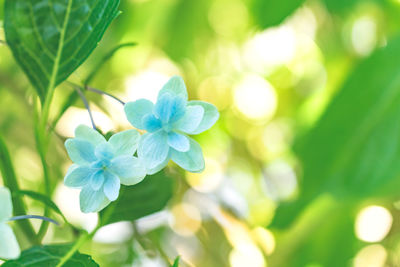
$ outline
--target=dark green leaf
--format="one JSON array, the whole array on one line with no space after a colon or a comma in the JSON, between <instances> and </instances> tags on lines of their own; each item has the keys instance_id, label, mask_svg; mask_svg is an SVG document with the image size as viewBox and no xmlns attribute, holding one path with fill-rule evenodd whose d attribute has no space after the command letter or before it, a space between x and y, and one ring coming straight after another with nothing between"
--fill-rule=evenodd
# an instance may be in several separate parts
<instances>
[{"instance_id":1,"label":"dark green leaf","mask_svg":"<svg viewBox=\"0 0 400 267\"><path fill-rule=\"evenodd\" d=\"M159 211L163 209L171 198L173 194L173 178L166 175L164 171L162 171L156 174L148 176L139 184L132 186L124 186L121 190L121 194L118 201L110 205L99 214L103 225L121 221L132 221Z\"/></svg>"},{"instance_id":2,"label":"dark green leaf","mask_svg":"<svg viewBox=\"0 0 400 267\"><path fill-rule=\"evenodd\" d=\"M50 208L58 214L66 221L66 220L60 209L58 207L50 198L40 193L38 193L33 191L23 190L19 190L21 191L17 191L13 192L13 196L14 194L20 197L23 196L27 196L33 199L41 202Z\"/></svg>"},{"instance_id":3,"label":"dark green leaf","mask_svg":"<svg viewBox=\"0 0 400 267\"><path fill-rule=\"evenodd\" d=\"M304 0L284 0L286 1L278 0L255 0L253 8L254 15L259 25L263 28L274 26L280 24L284 19L290 15L299 7L303 4Z\"/></svg>"},{"instance_id":4,"label":"dark green leaf","mask_svg":"<svg viewBox=\"0 0 400 267\"><path fill-rule=\"evenodd\" d=\"M97 45L110 23L118 14L119 0L55 0L51 1L45 0L5 0L5 17L4 24L7 41L17 61L29 78L43 101L47 93L63 81L86 60Z\"/></svg>"},{"instance_id":5,"label":"dark green leaf","mask_svg":"<svg viewBox=\"0 0 400 267\"><path fill-rule=\"evenodd\" d=\"M19 259L15 260L8 261L1 266L3 267L45 267L43 266L53 267L57 265L62 257L70 250L71 246L69 245L52 245L48 246L39 246L33 247L27 250L23 251ZM62 266L65 267L97 267L99 266L90 256L82 254L76 253Z\"/></svg>"},{"instance_id":6,"label":"dark green leaf","mask_svg":"<svg viewBox=\"0 0 400 267\"><path fill-rule=\"evenodd\" d=\"M301 195L297 202L282 207L278 210L274 225L284 225L291 222L302 209L319 194L328 192L341 198L352 197L356 200L372 196L391 196L398 195L398 189L400 185L400 92L400 69L398 65L400 58L400 37L388 43L387 47L381 49L360 64L344 84L342 89L335 97L318 123L296 147L296 151L303 165L304 177L301 187Z\"/></svg>"}]
</instances>

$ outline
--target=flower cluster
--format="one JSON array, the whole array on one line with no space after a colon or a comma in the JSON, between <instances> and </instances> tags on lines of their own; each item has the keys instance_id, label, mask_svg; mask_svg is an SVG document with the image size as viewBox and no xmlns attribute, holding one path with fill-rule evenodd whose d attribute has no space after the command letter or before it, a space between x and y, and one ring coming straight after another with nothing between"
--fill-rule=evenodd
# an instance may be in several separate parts
<instances>
[{"instance_id":1,"label":"flower cluster","mask_svg":"<svg viewBox=\"0 0 400 267\"><path fill-rule=\"evenodd\" d=\"M82 188L80 195L80 204L82 212L98 212L119 197L120 184L127 185L133 185L138 183L148 174L153 174L164 168L171 160L184 169L191 172L201 172L204 168L204 159L200 145L194 140L188 136L198 134L211 128L219 118L218 110L211 104L200 101L188 101L187 89L181 77L173 76L164 86L159 93L158 98L155 104L148 100L142 99L127 103L124 108L128 121L136 128L147 132L141 136L137 130L133 129L115 134L108 141L97 131L82 125L75 130L75 138L66 140L65 145L69 155L74 164L69 168L64 181L65 185L77 188ZM134 155L137 149L137 158Z\"/></svg>"},{"instance_id":2,"label":"flower cluster","mask_svg":"<svg viewBox=\"0 0 400 267\"><path fill-rule=\"evenodd\" d=\"M20 248L16 239L14 233L11 228L6 222L11 218L13 210L10 191L4 187L0 187L0 202L2 206L0 210L0 238L1 236L0 245L0 258L5 259L14 259L19 257L20 253Z\"/></svg>"}]
</instances>

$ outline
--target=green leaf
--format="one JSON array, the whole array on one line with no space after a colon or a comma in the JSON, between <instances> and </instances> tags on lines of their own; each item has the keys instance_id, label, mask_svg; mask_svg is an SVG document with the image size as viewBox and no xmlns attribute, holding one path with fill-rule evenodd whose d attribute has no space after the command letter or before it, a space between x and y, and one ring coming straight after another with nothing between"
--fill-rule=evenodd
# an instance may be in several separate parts
<instances>
[{"instance_id":1,"label":"green leaf","mask_svg":"<svg viewBox=\"0 0 400 267\"><path fill-rule=\"evenodd\" d=\"M132 47L138 45L135 43L125 43L117 46L107 53L95 66L89 74L85 80L84 85L86 86L90 84L90 83L93 79L104 64L113 57L113 55L121 49L127 47Z\"/></svg>"},{"instance_id":2,"label":"green leaf","mask_svg":"<svg viewBox=\"0 0 400 267\"><path fill-rule=\"evenodd\" d=\"M173 178L166 175L164 171L162 171L156 174L148 176L141 182L139 184L132 186L122 186L121 193L118 201L113 203L110 205L100 213L100 218L103 225L121 221L133 221L161 210L164 208L173 195Z\"/></svg>"},{"instance_id":3,"label":"green leaf","mask_svg":"<svg viewBox=\"0 0 400 267\"><path fill-rule=\"evenodd\" d=\"M180 256L178 256L175 260L172 266L170 267L179 267Z\"/></svg>"},{"instance_id":4,"label":"green leaf","mask_svg":"<svg viewBox=\"0 0 400 267\"><path fill-rule=\"evenodd\" d=\"M24 190L21 190L13 192L13 195L19 196L19 197L23 196L27 196L33 199L41 202L54 211L62 217L65 222L66 220L66 219L59 208L58 207L50 198L40 193L39 193L32 191Z\"/></svg>"},{"instance_id":5,"label":"green leaf","mask_svg":"<svg viewBox=\"0 0 400 267\"><path fill-rule=\"evenodd\" d=\"M52 245L48 246L39 246L33 247L27 250L23 251L19 259L15 260L8 261L1 266L4 267L31 267L56 266L59 262L62 257L71 249L71 245ZM78 253L75 253L62 267L97 267L99 266L90 256Z\"/></svg>"},{"instance_id":6,"label":"green leaf","mask_svg":"<svg viewBox=\"0 0 400 267\"><path fill-rule=\"evenodd\" d=\"M276 226L285 226L292 221L303 208L319 194L327 192L339 198L354 201L369 197L392 196L398 195L398 189L400 185L400 85L400 69L398 65L400 58L400 38L388 42L386 47L377 51L370 57L359 64L338 93L334 98L317 124L303 139L299 141L295 149L303 167L304 177L299 198L296 202L282 206L278 209L274 224Z\"/></svg>"},{"instance_id":7,"label":"green leaf","mask_svg":"<svg viewBox=\"0 0 400 267\"><path fill-rule=\"evenodd\" d=\"M0 135L0 171L3 181L4 186L8 187L12 193L19 190L19 186L10 155L7 147L5 142ZM21 220L16 222L21 229L28 238L34 243L38 242L35 232L32 226L28 220ZM25 207L23 202L21 198L17 196L13 195L12 197L13 207L13 211L14 215L25 215L26 213Z\"/></svg>"},{"instance_id":8,"label":"green leaf","mask_svg":"<svg viewBox=\"0 0 400 267\"><path fill-rule=\"evenodd\" d=\"M56 86L62 82L82 64L95 48L109 25L118 14L119 0L113 0L5 0L5 14L4 23L6 38L16 60L26 73L43 102L49 91L53 90Z\"/></svg>"},{"instance_id":9,"label":"green leaf","mask_svg":"<svg viewBox=\"0 0 400 267\"><path fill-rule=\"evenodd\" d=\"M253 12L256 20L259 25L263 28L265 28L277 25L284 21L284 19L290 15L298 8L304 3L304 0L284 0L286 1L278 0L255 0L253 6Z\"/></svg>"}]
</instances>

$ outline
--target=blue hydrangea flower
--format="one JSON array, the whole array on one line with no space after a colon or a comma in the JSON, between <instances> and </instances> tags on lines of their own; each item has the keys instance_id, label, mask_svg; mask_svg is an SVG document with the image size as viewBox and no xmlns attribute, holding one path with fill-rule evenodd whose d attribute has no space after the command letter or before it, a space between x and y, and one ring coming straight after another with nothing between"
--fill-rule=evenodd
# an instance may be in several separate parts
<instances>
[{"instance_id":1,"label":"blue hydrangea flower","mask_svg":"<svg viewBox=\"0 0 400 267\"><path fill-rule=\"evenodd\" d=\"M99 133L95 130L83 125L79 125L75 131L75 138L66 140L65 145L69 156L74 163L69 169L65 177L64 182L66 186L77 188L82 188L80 195L80 206L82 211L86 213L100 211L112 201L116 200L119 194L120 184L127 185L133 185L139 183L146 175L146 171L139 159L133 156L136 150L141 135L135 130L130 130L121 132L114 135L108 141Z\"/></svg>"},{"instance_id":2,"label":"blue hydrangea flower","mask_svg":"<svg viewBox=\"0 0 400 267\"><path fill-rule=\"evenodd\" d=\"M136 128L148 131L141 138L138 149L138 155L142 160L146 166L148 174L153 174L165 167L170 159L186 170L192 172L201 172L204 168L204 160L201 148L198 143L189 137L188 135L198 134L210 128L218 120L219 116L218 110L214 105L200 101L188 101L187 89L181 77L174 76L165 84L159 93L156 104L153 104L150 100L142 99L125 104L125 112L128 120Z\"/></svg>"},{"instance_id":3,"label":"blue hydrangea flower","mask_svg":"<svg viewBox=\"0 0 400 267\"><path fill-rule=\"evenodd\" d=\"M11 199L11 195L9 189L4 187L0 187L0 201L1 205L0 212L0 258L7 259L15 259L19 257L20 253L20 248L13 231L11 227L6 222L12 217L13 208Z\"/></svg>"}]
</instances>

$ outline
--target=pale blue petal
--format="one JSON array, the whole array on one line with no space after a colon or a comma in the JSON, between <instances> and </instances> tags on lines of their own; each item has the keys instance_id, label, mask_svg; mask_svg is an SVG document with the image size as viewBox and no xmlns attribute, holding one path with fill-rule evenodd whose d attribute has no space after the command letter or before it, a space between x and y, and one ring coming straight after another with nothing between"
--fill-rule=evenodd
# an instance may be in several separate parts
<instances>
[{"instance_id":1,"label":"pale blue petal","mask_svg":"<svg viewBox=\"0 0 400 267\"><path fill-rule=\"evenodd\" d=\"M94 171L93 169L87 166L81 166L74 164L68 169L68 171L64 179L64 184L69 187L78 188L86 186L90 181L91 176L93 175Z\"/></svg>"},{"instance_id":2,"label":"pale blue petal","mask_svg":"<svg viewBox=\"0 0 400 267\"><path fill-rule=\"evenodd\" d=\"M184 116L186 108L186 100L183 99L179 97L173 95L169 93L165 93L158 99L154 109L154 114L164 123L172 123L179 120L180 119Z\"/></svg>"},{"instance_id":3,"label":"pale blue petal","mask_svg":"<svg viewBox=\"0 0 400 267\"><path fill-rule=\"evenodd\" d=\"M80 194L80 205L81 211L85 213L98 212L107 206L110 202L106 196L105 195L102 189L96 191L91 188L91 186L87 186L82 189L82 190Z\"/></svg>"},{"instance_id":4,"label":"pale blue petal","mask_svg":"<svg viewBox=\"0 0 400 267\"><path fill-rule=\"evenodd\" d=\"M189 101L188 103L188 107L193 106L199 106L203 107L204 111L204 115L199 125L194 131L190 132L190 134L198 134L203 132L209 129L216 123L219 118L219 113L217 108L213 105L209 103L201 101Z\"/></svg>"},{"instance_id":5,"label":"pale blue petal","mask_svg":"<svg viewBox=\"0 0 400 267\"><path fill-rule=\"evenodd\" d=\"M20 248L14 233L12 230L12 228L8 225L4 223L0 223L0 258L5 259L15 259L19 258L20 254Z\"/></svg>"},{"instance_id":6,"label":"pale blue petal","mask_svg":"<svg viewBox=\"0 0 400 267\"><path fill-rule=\"evenodd\" d=\"M110 201L114 201L118 198L120 187L120 181L117 176L107 171L104 173L105 177L105 181L103 189L106 196Z\"/></svg>"},{"instance_id":7,"label":"pale blue petal","mask_svg":"<svg viewBox=\"0 0 400 267\"><path fill-rule=\"evenodd\" d=\"M73 139L67 139L65 143L65 146L67 150L68 154L70 158L74 163L82 165L85 164L95 161L96 159L94 152L94 145L91 143L82 139L75 138Z\"/></svg>"},{"instance_id":8,"label":"pale blue petal","mask_svg":"<svg viewBox=\"0 0 400 267\"><path fill-rule=\"evenodd\" d=\"M128 156L124 155L125 156L120 156L115 158L111 161L111 165L109 169L110 171L119 177L121 183L125 185L133 185L138 183L142 181L146 175L146 170L143 163L137 158L132 156Z\"/></svg>"},{"instance_id":9,"label":"pale blue petal","mask_svg":"<svg viewBox=\"0 0 400 267\"><path fill-rule=\"evenodd\" d=\"M170 79L162 88L159 93L158 98L159 98L166 93L172 94L173 95L178 96L186 101L187 101L188 97L187 90L184 82L182 78L178 76L174 76L170 78Z\"/></svg>"},{"instance_id":10,"label":"pale blue petal","mask_svg":"<svg viewBox=\"0 0 400 267\"><path fill-rule=\"evenodd\" d=\"M170 156L168 155L164 161L158 165L153 168L150 169L146 169L147 174L150 175L157 173L167 166L169 161L170 161ZM170 152L169 153L170 155Z\"/></svg>"},{"instance_id":11,"label":"pale blue petal","mask_svg":"<svg viewBox=\"0 0 400 267\"><path fill-rule=\"evenodd\" d=\"M167 142L167 133L162 130L157 131L159 132L151 133L147 133L143 135L140 143L138 149L138 155L141 160L146 164L146 168L150 169L154 168L163 162L164 162L168 155L169 150L169 146Z\"/></svg>"},{"instance_id":12,"label":"pale blue petal","mask_svg":"<svg viewBox=\"0 0 400 267\"><path fill-rule=\"evenodd\" d=\"M203 171L205 166L202 150L200 146L197 142L190 138L189 139L190 143L190 147L189 151L185 152L180 152L175 150L171 150L171 159L177 164L184 169L190 172L198 173Z\"/></svg>"},{"instance_id":13,"label":"pale blue petal","mask_svg":"<svg viewBox=\"0 0 400 267\"><path fill-rule=\"evenodd\" d=\"M95 172L94 172L90 178L90 186L91 186L93 190L97 191L101 188L104 183L105 179L104 170L99 170Z\"/></svg>"},{"instance_id":14,"label":"pale blue petal","mask_svg":"<svg viewBox=\"0 0 400 267\"><path fill-rule=\"evenodd\" d=\"M0 187L0 202L1 206L0 211L0 223L2 223L6 221L10 218L11 218L13 212L13 208L12 203L11 194L8 188L4 187Z\"/></svg>"},{"instance_id":15,"label":"pale blue petal","mask_svg":"<svg viewBox=\"0 0 400 267\"><path fill-rule=\"evenodd\" d=\"M97 159L106 160L111 160L114 156L114 151L112 146L108 143L103 143L96 147L95 152L95 157L96 155Z\"/></svg>"},{"instance_id":16,"label":"pale blue petal","mask_svg":"<svg viewBox=\"0 0 400 267\"><path fill-rule=\"evenodd\" d=\"M202 106L196 105L198 106L189 106L186 108L186 112L183 118L178 121L174 124L174 129L181 131L185 133L192 134L199 126L204 117L204 110Z\"/></svg>"},{"instance_id":17,"label":"pale blue petal","mask_svg":"<svg viewBox=\"0 0 400 267\"><path fill-rule=\"evenodd\" d=\"M102 134L92 128L85 125L79 125L75 130L75 137L89 142L96 146L99 144L107 142L106 141L106 140Z\"/></svg>"},{"instance_id":18,"label":"pale blue petal","mask_svg":"<svg viewBox=\"0 0 400 267\"><path fill-rule=\"evenodd\" d=\"M174 149L181 152L185 152L189 150L190 146L188 138L185 136L184 135L173 132L169 132L171 133L168 133L168 145Z\"/></svg>"},{"instance_id":19,"label":"pale blue petal","mask_svg":"<svg viewBox=\"0 0 400 267\"><path fill-rule=\"evenodd\" d=\"M146 131L150 132L154 132L162 128L162 122L152 114L149 114L143 117L143 124Z\"/></svg>"},{"instance_id":20,"label":"pale blue petal","mask_svg":"<svg viewBox=\"0 0 400 267\"><path fill-rule=\"evenodd\" d=\"M151 114L153 110L153 106L154 106L152 102L146 99L140 99L138 100L133 102L129 102L125 104L124 108L126 116L129 122L135 127L139 129L145 130L144 126L142 122L143 117L148 114Z\"/></svg>"},{"instance_id":21,"label":"pale blue petal","mask_svg":"<svg viewBox=\"0 0 400 267\"><path fill-rule=\"evenodd\" d=\"M109 140L109 144L113 147L113 149L116 155L133 155L135 152L137 148L140 139L140 135L138 131L133 129L114 134Z\"/></svg>"}]
</instances>

